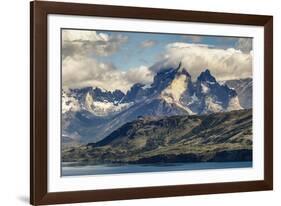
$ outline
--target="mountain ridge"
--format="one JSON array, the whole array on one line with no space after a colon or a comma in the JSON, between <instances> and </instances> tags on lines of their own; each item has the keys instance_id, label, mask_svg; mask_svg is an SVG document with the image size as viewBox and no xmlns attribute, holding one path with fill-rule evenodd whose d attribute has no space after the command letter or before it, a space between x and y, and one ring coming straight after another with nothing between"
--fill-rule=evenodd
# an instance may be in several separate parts
<instances>
[{"instance_id":1,"label":"mountain ridge","mask_svg":"<svg viewBox=\"0 0 281 206\"><path fill-rule=\"evenodd\" d=\"M152 116L150 115L160 116L206 114L217 112L224 112L242 109L239 102L238 96L235 90L230 88L225 84L219 84L209 70L207 69L198 76L196 82L192 82L191 76L187 71L180 63L177 68L169 68L160 70L154 77L152 84L148 87L140 83L134 84L126 94L119 90L112 92L90 87L79 89L70 90L69 97L63 90L64 98L68 98L70 101L62 100L69 105L63 105L63 124L64 132L67 136L71 136L74 131L73 128L77 129L75 134L80 135L81 141L85 142L98 141L102 139L106 136L126 123L134 120L139 116ZM83 116L84 114L85 118L79 118Z\"/></svg>"},{"instance_id":2,"label":"mountain ridge","mask_svg":"<svg viewBox=\"0 0 281 206\"><path fill-rule=\"evenodd\" d=\"M63 161L71 161L75 160L80 164L98 164L121 163L148 163L171 162L199 162L222 161L252 161L252 110L238 110L229 112L200 115L181 115L166 117L140 117L136 120L125 124L97 143L90 143L86 145L63 151Z\"/></svg>"}]
</instances>

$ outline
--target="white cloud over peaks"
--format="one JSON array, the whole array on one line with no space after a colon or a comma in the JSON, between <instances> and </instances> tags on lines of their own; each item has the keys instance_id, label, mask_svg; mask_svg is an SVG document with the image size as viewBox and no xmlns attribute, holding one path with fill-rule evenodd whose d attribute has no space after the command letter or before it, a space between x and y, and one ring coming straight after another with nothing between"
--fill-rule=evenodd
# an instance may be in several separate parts
<instances>
[{"instance_id":1,"label":"white cloud over peaks","mask_svg":"<svg viewBox=\"0 0 281 206\"><path fill-rule=\"evenodd\" d=\"M175 42L167 45L167 51L162 60L152 67L152 70L169 67L170 66L176 67L179 63L181 61L183 65L193 78L194 79L203 71L208 68L215 77L219 80L224 80L241 78L252 77L252 53L244 53L239 50L233 48L227 49L223 49L212 47L202 44L191 44L179 42Z\"/></svg>"},{"instance_id":2,"label":"white cloud over peaks","mask_svg":"<svg viewBox=\"0 0 281 206\"><path fill-rule=\"evenodd\" d=\"M64 88L78 88L90 86L96 86L111 91L119 89L125 92L135 83L150 84L153 78L153 73L146 66L142 66L125 71L115 68L115 66L109 63L103 63L97 60L97 56L108 56L117 51L123 44L127 42L128 37L121 35L109 35L105 33L97 33L96 31L80 30L63 30L62 35L62 83Z\"/></svg>"},{"instance_id":3,"label":"white cloud over peaks","mask_svg":"<svg viewBox=\"0 0 281 206\"><path fill-rule=\"evenodd\" d=\"M62 82L64 88L79 88L89 86L96 86L111 91L119 89L125 92L135 83L150 84L156 71L162 68L166 68L171 66L176 67L181 62L194 79L204 70L208 68L215 77L220 80L243 78L252 76L252 52L247 52L239 47L228 49L222 49L213 47L209 45L199 44L191 44L180 42L168 44L163 54L159 56L159 60L151 68L141 65L136 68L132 68L128 70L122 70L109 63L105 63L97 56L108 56L118 51L121 46L127 42L128 37L120 34L104 33L98 33L95 31L71 30L63 30L62 35ZM143 42L143 48L148 48L152 46L156 43L149 40Z\"/></svg>"},{"instance_id":4,"label":"white cloud over peaks","mask_svg":"<svg viewBox=\"0 0 281 206\"><path fill-rule=\"evenodd\" d=\"M96 31L82 30L62 30L62 54L63 58L70 56L79 55L83 55L94 56L92 55L101 56L108 56L118 51L123 44L127 42L128 37L120 34L114 35L109 35L105 33L97 33Z\"/></svg>"},{"instance_id":5,"label":"white cloud over peaks","mask_svg":"<svg viewBox=\"0 0 281 206\"><path fill-rule=\"evenodd\" d=\"M145 66L141 66L127 71L123 71L117 70L114 66L110 64L100 63L94 59L83 56L78 56L74 57L67 57L63 60L62 79L64 88L80 88L90 86L96 86L107 90L112 91L119 89L125 92L135 83L139 82L145 84L151 83L153 76L152 72Z\"/></svg>"},{"instance_id":6,"label":"white cloud over peaks","mask_svg":"<svg viewBox=\"0 0 281 206\"><path fill-rule=\"evenodd\" d=\"M252 38L239 38L235 46L235 48L242 51L243 52L248 53L252 51Z\"/></svg>"},{"instance_id":7,"label":"white cloud over peaks","mask_svg":"<svg viewBox=\"0 0 281 206\"><path fill-rule=\"evenodd\" d=\"M154 74L148 67L144 66L141 66L137 68L133 68L127 71L125 74L127 80L132 83L140 83L148 85L146 84L151 84L153 80Z\"/></svg>"},{"instance_id":8,"label":"white cloud over peaks","mask_svg":"<svg viewBox=\"0 0 281 206\"><path fill-rule=\"evenodd\" d=\"M98 34L97 33L96 31L86 30L62 30L62 39L65 41L94 41L103 40L102 36ZM108 39L108 34L106 38Z\"/></svg>"}]
</instances>

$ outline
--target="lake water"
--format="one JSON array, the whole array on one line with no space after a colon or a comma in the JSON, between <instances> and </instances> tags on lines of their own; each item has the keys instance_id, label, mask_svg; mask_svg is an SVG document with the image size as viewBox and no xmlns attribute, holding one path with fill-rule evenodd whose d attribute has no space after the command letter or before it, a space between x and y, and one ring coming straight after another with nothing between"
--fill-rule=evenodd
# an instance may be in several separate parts
<instances>
[{"instance_id":1,"label":"lake water","mask_svg":"<svg viewBox=\"0 0 281 206\"><path fill-rule=\"evenodd\" d=\"M245 168L252 167L252 162L203 162L198 163L173 163L149 164L143 164L109 165L95 165L77 166L72 163L62 163L62 176L71 176L92 175L112 174L133 173L154 172L177 171L193 170L214 169L239 168Z\"/></svg>"}]
</instances>

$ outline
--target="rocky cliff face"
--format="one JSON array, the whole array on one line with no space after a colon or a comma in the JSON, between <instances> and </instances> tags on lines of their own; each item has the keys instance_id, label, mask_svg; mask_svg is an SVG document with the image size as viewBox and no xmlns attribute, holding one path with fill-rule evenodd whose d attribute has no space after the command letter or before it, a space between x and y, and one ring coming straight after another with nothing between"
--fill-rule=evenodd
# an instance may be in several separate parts
<instances>
[{"instance_id":1,"label":"rocky cliff face","mask_svg":"<svg viewBox=\"0 0 281 206\"><path fill-rule=\"evenodd\" d=\"M241 106L245 109L253 108L252 107L252 96L253 91L252 84L252 78L245 78L247 79L229 80L224 82L224 84L233 89L237 92L239 101Z\"/></svg>"}]
</instances>

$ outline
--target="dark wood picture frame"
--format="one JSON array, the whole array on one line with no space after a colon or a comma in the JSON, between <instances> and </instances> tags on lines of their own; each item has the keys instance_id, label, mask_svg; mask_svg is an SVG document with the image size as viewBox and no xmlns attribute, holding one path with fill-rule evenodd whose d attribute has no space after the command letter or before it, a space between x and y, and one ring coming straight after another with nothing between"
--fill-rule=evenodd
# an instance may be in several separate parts
<instances>
[{"instance_id":1,"label":"dark wood picture frame","mask_svg":"<svg viewBox=\"0 0 281 206\"><path fill-rule=\"evenodd\" d=\"M30 46L31 50L30 61L31 66L30 85L30 120L30 139L31 143L30 150L30 203L35 205L84 202L146 198L207 194L269 190L273 190L273 16L268 16L237 14L191 11L175 10L144 8L83 4L69 3L47 2L36 1L31 3L30 8ZM47 111L47 37L47 14L76 15L127 18L161 20L180 21L213 23L243 25L255 25L264 27L264 128L264 180L258 181L252 181L219 183L201 184L132 188L66 192L49 193L47 189Z\"/></svg>"}]
</instances>

